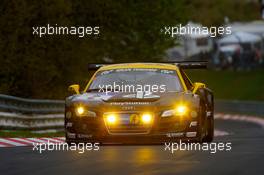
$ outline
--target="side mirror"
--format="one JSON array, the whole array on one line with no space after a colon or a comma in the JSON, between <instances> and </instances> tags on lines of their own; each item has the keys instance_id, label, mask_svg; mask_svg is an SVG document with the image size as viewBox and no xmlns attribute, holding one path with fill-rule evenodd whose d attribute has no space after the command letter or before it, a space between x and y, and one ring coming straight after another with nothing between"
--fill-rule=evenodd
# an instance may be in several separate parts
<instances>
[{"instance_id":1,"label":"side mirror","mask_svg":"<svg viewBox=\"0 0 264 175\"><path fill-rule=\"evenodd\" d=\"M193 91L192 89L193 93L197 93L195 92L200 88L205 88L206 87L204 83L196 82L194 83L193 84Z\"/></svg>"},{"instance_id":2,"label":"side mirror","mask_svg":"<svg viewBox=\"0 0 264 175\"><path fill-rule=\"evenodd\" d=\"M80 86L77 84L72 84L74 85L70 85L68 89L68 90L77 94L80 94L80 90L79 92Z\"/></svg>"}]
</instances>

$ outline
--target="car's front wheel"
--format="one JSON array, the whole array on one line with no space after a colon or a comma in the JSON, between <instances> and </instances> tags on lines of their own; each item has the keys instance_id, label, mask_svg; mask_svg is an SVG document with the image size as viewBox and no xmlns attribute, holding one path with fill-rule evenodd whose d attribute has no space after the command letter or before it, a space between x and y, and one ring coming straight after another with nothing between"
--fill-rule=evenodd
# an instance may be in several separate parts
<instances>
[{"instance_id":1,"label":"car's front wheel","mask_svg":"<svg viewBox=\"0 0 264 175\"><path fill-rule=\"evenodd\" d=\"M209 116L206 121L206 135L203 140L205 142L212 142L214 137L214 118L213 116Z\"/></svg>"}]
</instances>

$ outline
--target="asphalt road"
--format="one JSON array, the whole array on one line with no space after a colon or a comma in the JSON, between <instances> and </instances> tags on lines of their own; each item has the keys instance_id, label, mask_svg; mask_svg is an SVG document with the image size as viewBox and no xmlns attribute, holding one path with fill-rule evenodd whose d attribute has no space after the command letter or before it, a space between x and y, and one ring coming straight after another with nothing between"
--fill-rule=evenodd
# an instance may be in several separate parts
<instances>
[{"instance_id":1,"label":"asphalt road","mask_svg":"<svg viewBox=\"0 0 264 175\"><path fill-rule=\"evenodd\" d=\"M164 150L166 146L162 145L121 146L104 146L100 147L100 151L92 151L81 154L74 151L61 151L45 152L41 154L37 152L32 151L32 147L22 147L0 148L0 173L5 175L14 174L24 175L32 174L37 175L60 174L64 175L81 174L138 174L188 174L201 175L211 174L218 175L231 174L247 174L252 175L256 174L261 175L264 171L264 129L255 124L240 121L216 120L216 128L220 130L227 131L230 135L216 137L215 142L232 142L232 147L231 151L219 151L213 154L208 151L177 151L173 153Z\"/></svg>"}]
</instances>

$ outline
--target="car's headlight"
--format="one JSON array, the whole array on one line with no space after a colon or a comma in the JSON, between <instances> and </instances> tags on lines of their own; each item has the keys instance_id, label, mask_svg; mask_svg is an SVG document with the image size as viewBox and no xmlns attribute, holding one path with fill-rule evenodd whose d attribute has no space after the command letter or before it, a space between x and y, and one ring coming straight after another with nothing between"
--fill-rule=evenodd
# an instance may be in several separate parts
<instances>
[{"instance_id":1,"label":"car's headlight","mask_svg":"<svg viewBox=\"0 0 264 175\"><path fill-rule=\"evenodd\" d=\"M167 110L162 113L161 117L169 117L174 115L174 109L170 110Z\"/></svg>"},{"instance_id":2,"label":"car's headlight","mask_svg":"<svg viewBox=\"0 0 264 175\"><path fill-rule=\"evenodd\" d=\"M188 108L184 105L181 105L177 106L175 110L176 110L175 113L177 115L185 115L187 112Z\"/></svg>"},{"instance_id":3,"label":"car's headlight","mask_svg":"<svg viewBox=\"0 0 264 175\"><path fill-rule=\"evenodd\" d=\"M84 111L84 107L80 106L81 107L77 107L76 112L77 115L83 115L85 110Z\"/></svg>"},{"instance_id":4,"label":"car's headlight","mask_svg":"<svg viewBox=\"0 0 264 175\"><path fill-rule=\"evenodd\" d=\"M153 118L153 116L151 114L147 113L143 113L143 115L141 117L142 122L145 124L150 124L152 122Z\"/></svg>"},{"instance_id":5,"label":"car's headlight","mask_svg":"<svg viewBox=\"0 0 264 175\"><path fill-rule=\"evenodd\" d=\"M177 116L181 116L186 115L188 110L187 106L183 105L178 105L175 109L167 110L163 112L161 116L164 117Z\"/></svg>"},{"instance_id":6,"label":"car's headlight","mask_svg":"<svg viewBox=\"0 0 264 175\"><path fill-rule=\"evenodd\" d=\"M83 116L92 117L96 117L96 113L92 111L87 110L86 108L82 106L77 106L79 107L76 107L75 111L76 115L82 117Z\"/></svg>"},{"instance_id":7,"label":"car's headlight","mask_svg":"<svg viewBox=\"0 0 264 175\"><path fill-rule=\"evenodd\" d=\"M108 114L104 117L106 118L106 122L111 125L115 124L117 119L117 116L114 114Z\"/></svg>"}]
</instances>

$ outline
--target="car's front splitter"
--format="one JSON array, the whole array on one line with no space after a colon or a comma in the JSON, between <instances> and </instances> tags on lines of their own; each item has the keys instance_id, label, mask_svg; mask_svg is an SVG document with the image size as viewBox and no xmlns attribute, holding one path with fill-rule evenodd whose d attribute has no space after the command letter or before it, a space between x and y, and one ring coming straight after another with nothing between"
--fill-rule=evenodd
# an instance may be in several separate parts
<instances>
[{"instance_id":1,"label":"car's front splitter","mask_svg":"<svg viewBox=\"0 0 264 175\"><path fill-rule=\"evenodd\" d=\"M158 134L138 135L109 135L100 137L91 135L75 135L75 138L69 138L69 135L66 136L66 142L89 142L110 143L117 143L126 144L124 143L132 144L136 144L157 143L171 142L184 141L198 141L197 134L196 132L184 132L180 133L176 133Z\"/></svg>"}]
</instances>

